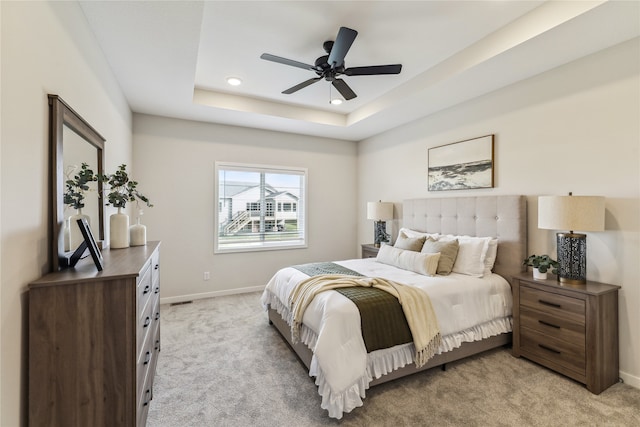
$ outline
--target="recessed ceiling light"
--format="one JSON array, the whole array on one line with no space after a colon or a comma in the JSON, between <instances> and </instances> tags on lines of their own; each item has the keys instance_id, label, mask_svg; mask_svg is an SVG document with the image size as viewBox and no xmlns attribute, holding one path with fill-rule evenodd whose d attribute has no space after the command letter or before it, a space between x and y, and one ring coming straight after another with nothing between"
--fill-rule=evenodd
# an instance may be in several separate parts
<instances>
[{"instance_id":1,"label":"recessed ceiling light","mask_svg":"<svg viewBox=\"0 0 640 427\"><path fill-rule=\"evenodd\" d=\"M330 104L334 105L338 105L342 104L343 100L339 98L335 98L330 101Z\"/></svg>"},{"instance_id":2,"label":"recessed ceiling light","mask_svg":"<svg viewBox=\"0 0 640 427\"><path fill-rule=\"evenodd\" d=\"M234 86L238 86L242 84L242 80L240 78L234 77L228 77L226 80L228 84Z\"/></svg>"}]
</instances>

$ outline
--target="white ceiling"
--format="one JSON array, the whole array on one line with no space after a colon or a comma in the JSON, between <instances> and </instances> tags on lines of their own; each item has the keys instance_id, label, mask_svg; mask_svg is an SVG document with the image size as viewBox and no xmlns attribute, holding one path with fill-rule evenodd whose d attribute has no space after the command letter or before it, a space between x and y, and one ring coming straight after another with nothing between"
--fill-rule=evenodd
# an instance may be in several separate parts
<instances>
[{"instance_id":1,"label":"white ceiling","mask_svg":"<svg viewBox=\"0 0 640 427\"><path fill-rule=\"evenodd\" d=\"M357 141L492 91L640 35L640 1L502 1L155 1L80 1L81 7L134 112ZM315 76L314 72L259 59L263 52L310 64L324 54L322 42L334 39L341 25L355 29L359 34L345 58L347 66L403 64L402 74L379 76L342 76L358 96L338 106L329 105L329 96L337 94L328 81L321 81L290 95L281 94L283 90ZM244 80L240 87L230 87L224 79L229 76L236 76Z\"/></svg>"}]
</instances>

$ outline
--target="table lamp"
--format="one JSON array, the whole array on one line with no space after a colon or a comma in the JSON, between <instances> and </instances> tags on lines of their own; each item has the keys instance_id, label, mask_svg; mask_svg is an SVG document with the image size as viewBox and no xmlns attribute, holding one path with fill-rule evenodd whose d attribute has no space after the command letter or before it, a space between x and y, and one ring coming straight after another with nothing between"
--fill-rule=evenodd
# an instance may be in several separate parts
<instances>
[{"instance_id":1,"label":"table lamp","mask_svg":"<svg viewBox=\"0 0 640 427\"><path fill-rule=\"evenodd\" d=\"M574 233L574 230L585 231L604 231L605 198L600 196L574 196L570 192L568 196L539 196L538 201L538 228L542 229L563 230L571 231L557 233L557 260L559 264L558 273L558 280L563 283L578 284L586 284L586 234Z\"/></svg>"},{"instance_id":2,"label":"table lamp","mask_svg":"<svg viewBox=\"0 0 640 427\"><path fill-rule=\"evenodd\" d=\"M367 219L374 220L374 246L379 247L381 242L389 242L390 236L386 231L386 220L393 219L393 203L389 202L383 202L380 201L376 202L367 202Z\"/></svg>"}]
</instances>

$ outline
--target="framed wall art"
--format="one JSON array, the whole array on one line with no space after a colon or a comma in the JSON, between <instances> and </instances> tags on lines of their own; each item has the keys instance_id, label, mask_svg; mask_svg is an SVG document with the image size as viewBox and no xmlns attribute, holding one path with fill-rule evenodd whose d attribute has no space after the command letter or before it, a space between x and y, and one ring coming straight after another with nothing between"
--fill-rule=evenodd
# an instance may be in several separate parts
<instances>
[{"instance_id":1,"label":"framed wall art","mask_svg":"<svg viewBox=\"0 0 640 427\"><path fill-rule=\"evenodd\" d=\"M428 191L437 191L465 189L492 188L494 184L494 176L493 172L494 162L494 134L453 143L428 149Z\"/></svg>"}]
</instances>

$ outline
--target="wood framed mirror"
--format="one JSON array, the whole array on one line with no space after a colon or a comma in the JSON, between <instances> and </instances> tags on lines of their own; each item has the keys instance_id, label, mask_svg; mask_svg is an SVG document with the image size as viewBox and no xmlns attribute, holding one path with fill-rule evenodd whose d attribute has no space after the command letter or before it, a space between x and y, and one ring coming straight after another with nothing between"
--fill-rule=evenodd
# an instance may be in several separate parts
<instances>
[{"instance_id":1,"label":"wood framed mirror","mask_svg":"<svg viewBox=\"0 0 640 427\"><path fill-rule=\"evenodd\" d=\"M65 183L80 171L83 162L96 174L103 175L104 149L105 139L87 122L57 95L49 94L50 148L50 241L50 263L52 272L68 267L69 257L76 248L70 241L70 218L79 212L64 203ZM87 216L93 234L100 240L104 240L104 210L100 195L102 194L102 182L96 181L89 184L90 189L84 192L84 205L82 214Z\"/></svg>"}]
</instances>

